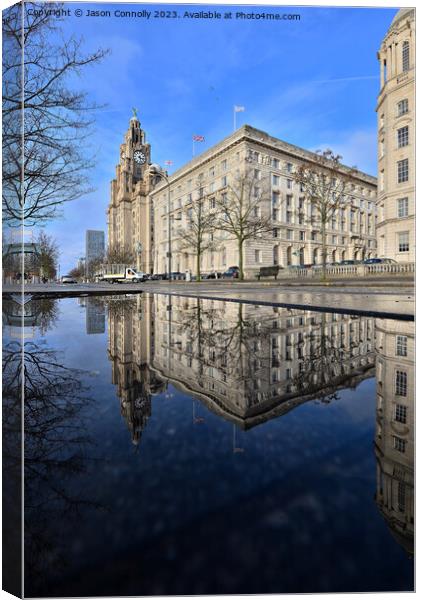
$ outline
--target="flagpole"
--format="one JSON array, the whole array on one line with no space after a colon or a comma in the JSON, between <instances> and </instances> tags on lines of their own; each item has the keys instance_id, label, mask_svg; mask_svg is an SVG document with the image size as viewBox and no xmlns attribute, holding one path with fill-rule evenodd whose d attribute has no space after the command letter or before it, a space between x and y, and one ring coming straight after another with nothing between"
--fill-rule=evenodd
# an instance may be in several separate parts
<instances>
[{"instance_id":1,"label":"flagpole","mask_svg":"<svg viewBox=\"0 0 421 600\"><path fill-rule=\"evenodd\" d=\"M193 137L192 144L192 155L194 158L195 154L195 141Z\"/></svg>"},{"instance_id":2,"label":"flagpole","mask_svg":"<svg viewBox=\"0 0 421 600\"><path fill-rule=\"evenodd\" d=\"M233 108L233 116L234 130L233 130L235 133L236 129L236 114L235 105Z\"/></svg>"}]
</instances>

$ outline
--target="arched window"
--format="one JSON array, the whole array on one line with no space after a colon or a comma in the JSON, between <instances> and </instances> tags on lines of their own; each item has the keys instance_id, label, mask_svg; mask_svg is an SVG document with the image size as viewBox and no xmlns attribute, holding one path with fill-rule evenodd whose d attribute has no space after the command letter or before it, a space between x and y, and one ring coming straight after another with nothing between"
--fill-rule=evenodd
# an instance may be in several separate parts
<instances>
[{"instance_id":1,"label":"arched window","mask_svg":"<svg viewBox=\"0 0 421 600\"><path fill-rule=\"evenodd\" d=\"M404 41L402 45L402 68L403 72L405 72L409 70L409 62L410 64L409 57L409 43L408 41Z\"/></svg>"},{"instance_id":2,"label":"arched window","mask_svg":"<svg viewBox=\"0 0 421 600\"><path fill-rule=\"evenodd\" d=\"M302 246L299 251L299 255L300 265L304 265L304 249Z\"/></svg>"}]
</instances>

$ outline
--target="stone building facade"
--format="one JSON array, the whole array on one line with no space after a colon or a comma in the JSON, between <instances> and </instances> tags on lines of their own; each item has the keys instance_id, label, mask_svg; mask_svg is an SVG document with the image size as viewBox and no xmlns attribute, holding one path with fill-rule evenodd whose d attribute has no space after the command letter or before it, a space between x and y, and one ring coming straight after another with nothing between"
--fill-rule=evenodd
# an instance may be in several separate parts
<instances>
[{"instance_id":1,"label":"stone building facade","mask_svg":"<svg viewBox=\"0 0 421 600\"><path fill-rule=\"evenodd\" d=\"M414 329L413 323L380 319L376 319L376 358L377 400L375 450L377 466L377 482L376 501L380 511L387 522L394 536L409 554L413 554L414 538L414 439L415 417L414 407L415 393L414 385L415 375L414 354L415 350Z\"/></svg>"},{"instance_id":2,"label":"stone building facade","mask_svg":"<svg viewBox=\"0 0 421 600\"><path fill-rule=\"evenodd\" d=\"M380 66L381 87L376 108L378 117L378 217L377 230L378 256L395 259L399 262L411 262L415 260L415 9L401 9L395 17L381 45L378 55Z\"/></svg>"},{"instance_id":3,"label":"stone building facade","mask_svg":"<svg viewBox=\"0 0 421 600\"><path fill-rule=\"evenodd\" d=\"M166 272L168 247L168 209L170 213L173 270L183 272L188 269L194 272L195 266L194 250L180 250L180 243L188 225L189 207L203 193L211 207L214 199L223 194L246 172L252 171L258 182L261 192L261 215L272 217L272 231L260 238L247 241L245 245L244 258L245 275L252 276L262 266L280 265L319 264L322 260L320 226L311 222L311 206L293 179L293 171L303 161L315 160L315 154L277 139L264 132L245 125L174 173L170 178L170 208L168 204L168 183L161 184L151 192L155 218L154 271L160 273ZM327 262L337 262L346 259L361 259L376 256L375 222L376 218L376 178L357 171L350 187L348 200L327 226ZM218 235L218 244L214 251L209 250L202 256L202 272L225 271L230 266L238 265L239 260L236 240L222 235Z\"/></svg>"},{"instance_id":4,"label":"stone building facade","mask_svg":"<svg viewBox=\"0 0 421 600\"><path fill-rule=\"evenodd\" d=\"M122 247L137 257L138 268L150 273L168 273L171 236L172 272L195 271L195 248L183 248L184 233L189 225L189 211L200 195L206 198L206 206L211 207L244 172L252 172L260 190L260 215L271 218L272 230L257 239L247 240L244 249L244 267L246 276L252 276L263 266L280 265L319 264L322 260L320 228L315 222L310 204L293 180L293 171L301 162L315 160L315 154L275 138L263 132L246 125L189 162L166 179L158 181L150 175L150 149L137 117L132 117L124 142L120 149L120 162L116 169L116 177L111 184L111 200L108 209L109 247ZM337 262L346 259L362 259L376 256L376 178L356 171L344 205L331 220L327 229L327 262ZM201 273L221 272L239 263L237 241L220 232L215 237L214 248L208 250L202 255ZM142 164L136 163L136 157L141 157ZM348 173L348 167L343 167L344 174Z\"/></svg>"}]
</instances>

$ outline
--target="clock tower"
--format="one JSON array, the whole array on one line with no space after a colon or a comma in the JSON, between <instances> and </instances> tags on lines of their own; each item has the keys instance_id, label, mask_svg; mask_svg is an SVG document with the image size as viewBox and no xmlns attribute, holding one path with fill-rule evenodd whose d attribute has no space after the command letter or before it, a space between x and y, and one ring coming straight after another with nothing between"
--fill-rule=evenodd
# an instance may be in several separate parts
<instances>
[{"instance_id":1,"label":"clock tower","mask_svg":"<svg viewBox=\"0 0 421 600\"><path fill-rule=\"evenodd\" d=\"M119 162L116 167L116 176L111 182L111 194L110 203L107 211L108 219L108 246L114 263L131 265L146 272L151 272L150 257L151 252L150 225L149 221L151 212L149 204L149 193L152 184L149 174L149 166L151 162L151 150L137 115L137 111L133 108L133 115L130 120L123 142L120 146Z\"/></svg>"}]
</instances>

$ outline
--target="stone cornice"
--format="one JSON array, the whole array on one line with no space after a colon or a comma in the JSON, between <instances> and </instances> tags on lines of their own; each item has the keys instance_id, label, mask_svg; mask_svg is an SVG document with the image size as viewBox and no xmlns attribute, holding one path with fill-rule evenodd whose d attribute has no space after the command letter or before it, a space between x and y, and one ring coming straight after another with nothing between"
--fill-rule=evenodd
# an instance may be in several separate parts
<instances>
[{"instance_id":1,"label":"stone cornice","mask_svg":"<svg viewBox=\"0 0 421 600\"><path fill-rule=\"evenodd\" d=\"M315 153L304 149L274 137L263 131L256 129L249 125L243 125L241 128L186 164L169 177L170 185L176 184L178 180L204 165L216 156L237 145L243 142L256 144L267 150L272 151L276 150L296 160L313 161L319 156ZM360 171L356 170L354 176L355 179L373 187L377 187L377 178ZM163 182L150 193L153 195L158 194L167 187L167 183ZM340 165L340 171L347 175L352 169L345 165Z\"/></svg>"}]
</instances>

